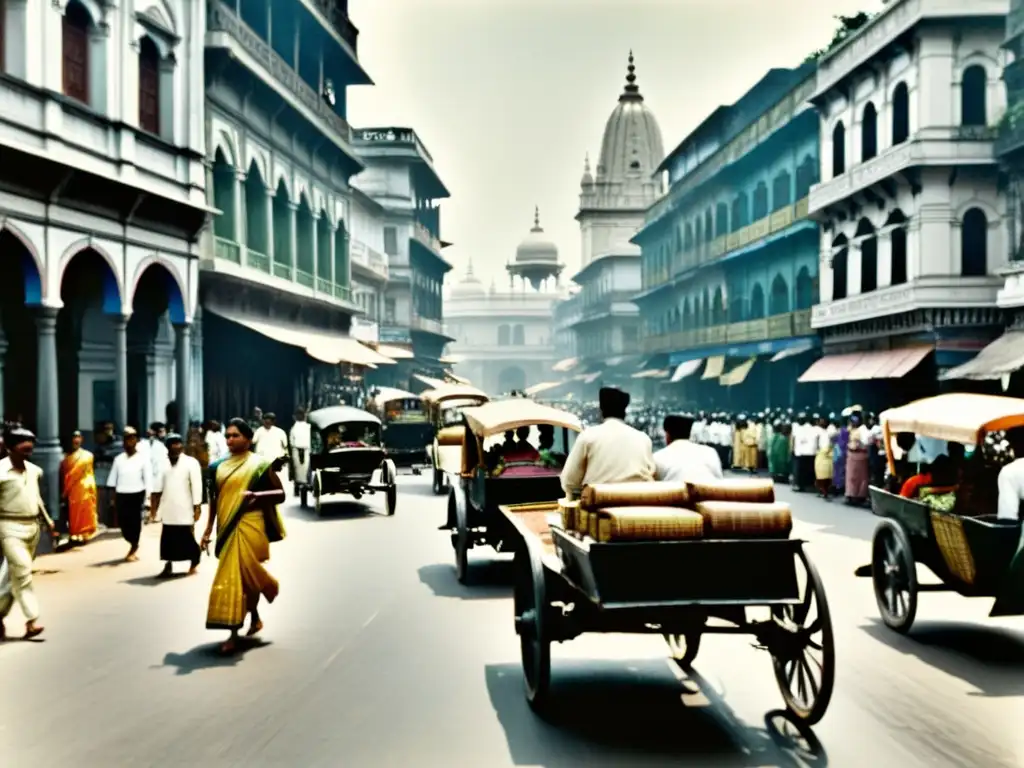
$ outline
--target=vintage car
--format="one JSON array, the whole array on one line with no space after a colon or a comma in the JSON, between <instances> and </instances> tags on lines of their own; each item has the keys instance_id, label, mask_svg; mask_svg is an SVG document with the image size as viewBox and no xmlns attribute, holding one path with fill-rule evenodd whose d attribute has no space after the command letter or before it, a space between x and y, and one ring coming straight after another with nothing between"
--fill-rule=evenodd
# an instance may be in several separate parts
<instances>
[{"instance_id":1,"label":"vintage car","mask_svg":"<svg viewBox=\"0 0 1024 768\"><path fill-rule=\"evenodd\" d=\"M389 387L380 387L372 391L368 409L382 420L384 444L390 457L398 467L412 468L414 474L420 474L420 468L428 464L427 452L433 436L433 428L424 409L421 397L411 392Z\"/></svg>"},{"instance_id":2,"label":"vintage car","mask_svg":"<svg viewBox=\"0 0 1024 768\"><path fill-rule=\"evenodd\" d=\"M397 497L395 464L389 457L382 443L381 421L371 413L349 406L335 406L311 412L308 417L311 427L311 446L308 484L312 492L316 514L323 515L323 497L333 494L347 494L358 500L365 494L384 493L386 514L390 516L395 514ZM303 492L302 505L306 507L306 496ZM379 471L378 481L374 484L374 475Z\"/></svg>"},{"instance_id":3,"label":"vintage car","mask_svg":"<svg viewBox=\"0 0 1024 768\"><path fill-rule=\"evenodd\" d=\"M890 473L896 474L893 443L901 433L975 447L973 455L964 460L963 475L992 486L969 489L965 482L955 488L956 502L950 510L877 487L870 488L872 510L880 519L872 540L871 563L856 569L856 576L871 578L882 621L895 632L908 633L916 616L919 592L954 591L965 597L996 597L991 616L1024 615L1023 585L1010 577L1021 539L1021 521L996 518L995 472L985 473L983 443L986 434L1024 426L1024 401L1014 398L975 394L957 393L922 399L880 414ZM917 563L927 566L940 579L940 584L923 584L918 581Z\"/></svg>"},{"instance_id":4,"label":"vintage car","mask_svg":"<svg viewBox=\"0 0 1024 768\"><path fill-rule=\"evenodd\" d=\"M491 400L484 392L471 386L456 384L449 384L422 392L421 397L429 419L434 427L434 436L430 451L433 474L433 492L438 495L445 493L449 485L448 476L460 474L462 463L463 424L462 413L463 408L478 406Z\"/></svg>"},{"instance_id":5,"label":"vintage car","mask_svg":"<svg viewBox=\"0 0 1024 768\"><path fill-rule=\"evenodd\" d=\"M582 426L573 414L522 398L513 398L462 409L462 460L457 482L452 483L449 493L447 524L441 527L450 530L455 556L457 577L462 584L468 582L468 551L478 545L489 545L500 551L505 536L512 534L499 510L499 505L535 502L553 502L563 495L559 475L562 464ZM503 450L502 440L508 441L519 429L529 433L527 441L537 454L537 460L507 461L503 459L513 453ZM553 440L550 447L542 447L542 429Z\"/></svg>"}]
</instances>

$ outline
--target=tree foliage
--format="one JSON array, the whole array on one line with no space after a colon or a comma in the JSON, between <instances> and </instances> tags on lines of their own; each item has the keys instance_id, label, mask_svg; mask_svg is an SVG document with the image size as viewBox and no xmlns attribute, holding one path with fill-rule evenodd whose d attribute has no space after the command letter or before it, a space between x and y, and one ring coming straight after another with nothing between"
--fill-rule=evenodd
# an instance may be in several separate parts
<instances>
[{"instance_id":1,"label":"tree foliage","mask_svg":"<svg viewBox=\"0 0 1024 768\"><path fill-rule=\"evenodd\" d=\"M815 62L840 45L854 33L865 25L873 18L873 15L863 11L851 16L838 15L834 17L838 23L837 28L830 43L825 47L810 54L806 60Z\"/></svg>"}]
</instances>

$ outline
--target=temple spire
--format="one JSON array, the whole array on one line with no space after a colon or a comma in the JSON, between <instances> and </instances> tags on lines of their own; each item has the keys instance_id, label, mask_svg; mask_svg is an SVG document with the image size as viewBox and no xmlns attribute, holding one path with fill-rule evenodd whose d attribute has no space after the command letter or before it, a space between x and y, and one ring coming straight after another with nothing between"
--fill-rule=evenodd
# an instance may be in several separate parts
<instances>
[{"instance_id":1,"label":"temple spire","mask_svg":"<svg viewBox=\"0 0 1024 768\"><path fill-rule=\"evenodd\" d=\"M470 279L474 277L473 263L472 256L470 256L468 261L466 273L466 278Z\"/></svg>"},{"instance_id":2,"label":"temple spire","mask_svg":"<svg viewBox=\"0 0 1024 768\"><path fill-rule=\"evenodd\" d=\"M539 206L535 205L534 226L531 232L539 232L543 231L540 226L539 221Z\"/></svg>"},{"instance_id":3,"label":"temple spire","mask_svg":"<svg viewBox=\"0 0 1024 768\"><path fill-rule=\"evenodd\" d=\"M634 56L630 48L628 59L626 82L623 93L620 97L620 101L627 100L643 100L642 96L639 92L639 88L636 84L637 78L635 74Z\"/></svg>"}]
</instances>

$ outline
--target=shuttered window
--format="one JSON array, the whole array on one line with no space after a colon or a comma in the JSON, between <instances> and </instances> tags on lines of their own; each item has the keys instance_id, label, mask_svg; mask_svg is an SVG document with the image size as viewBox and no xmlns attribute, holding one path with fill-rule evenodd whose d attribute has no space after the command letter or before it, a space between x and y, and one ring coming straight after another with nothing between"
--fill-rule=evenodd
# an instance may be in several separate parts
<instances>
[{"instance_id":1,"label":"shuttered window","mask_svg":"<svg viewBox=\"0 0 1024 768\"><path fill-rule=\"evenodd\" d=\"M141 129L150 133L160 134L160 61L159 52L150 37L143 37L141 43L139 58L139 124Z\"/></svg>"},{"instance_id":2,"label":"shuttered window","mask_svg":"<svg viewBox=\"0 0 1024 768\"><path fill-rule=\"evenodd\" d=\"M88 32L90 21L86 11L78 3L69 3L62 21L63 65L63 91L66 96L85 103L89 103L89 39Z\"/></svg>"}]
</instances>

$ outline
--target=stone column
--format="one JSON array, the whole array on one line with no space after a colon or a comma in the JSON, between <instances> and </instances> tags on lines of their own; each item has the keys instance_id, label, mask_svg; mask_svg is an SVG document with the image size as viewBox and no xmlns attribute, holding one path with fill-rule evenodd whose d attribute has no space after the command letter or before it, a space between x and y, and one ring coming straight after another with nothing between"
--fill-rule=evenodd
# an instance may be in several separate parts
<instances>
[{"instance_id":1,"label":"stone column","mask_svg":"<svg viewBox=\"0 0 1024 768\"><path fill-rule=\"evenodd\" d=\"M234 189L233 212L234 219L233 236L234 240L240 247L247 242L246 230L245 193L246 189L245 184L246 174L242 171L236 170L234 176Z\"/></svg>"},{"instance_id":2,"label":"stone column","mask_svg":"<svg viewBox=\"0 0 1024 768\"><path fill-rule=\"evenodd\" d=\"M187 324L175 325L176 347L175 353L176 357L175 369L176 377L176 392L175 397L178 407L179 420L178 428L183 437L186 434L192 413L189 388L191 360L191 325Z\"/></svg>"},{"instance_id":3,"label":"stone column","mask_svg":"<svg viewBox=\"0 0 1024 768\"><path fill-rule=\"evenodd\" d=\"M203 339L201 319L201 309L199 309L193 319L191 336L192 340L191 397L193 411L200 420L205 420L204 401L203 364Z\"/></svg>"},{"instance_id":4,"label":"stone column","mask_svg":"<svg viewBox=\"0 0 1024 768\"><path fill-rule=\"evenodd\" d=\"M113 319L115 338L115 387L114 420L117 431L122 431L127 424L128 382L127 367L127 331L128 317L121 315L115 315Z\"/></svg>"},{"instance_id":5,"label":"stone column","mask_svg":"<svg viewBox=\"0 0 1024 768\"><path fill-rule=\"evenodd\" d=\"M312 218L311 237L310 237L312 252L312 266L314 293L318 288L317 284L318 282L317 278L322 277L319 273L319 226L320 216L315 214Z\"/></svg>"},{"instance_id":6,"label":"stone column","mask_svg":"<svg viewBox=\"0 0 1024 768\"><path fill-rule=\"evenodd\" d=\"M329 278L332 285L332 292L338 284L342 284L347 285L347 283L340 283L336 271L336 243L337 237L336 230L329 228L329 234L328 241L330 263Z\"/></svg>"},{"instance_id":7,"label":"stone column","mask_svg":"<svg viewBox=\"0 0 1024 768\"><path fill-rule=\"evenodd\" d=\"M58 431L59 425L58 369L57 356L56 331L58 308L44 306L39 308L37 318L37 351L38 357L37 382L37 441L34 459L43 469L43 500L51 516L56 519L60 510L60 489L59 466L62 457ZM49 550L49 536L41 538L41 549Z\"/></svg>"},{"instance_id":8,"label":"stone column","mask_svg":"<svg viewBox=\"0 0 1024 768\"><path fill-rule=\"evenodd\" d=\"M288 204L289 217L288 221L289 231L290 263L290 279L294 282L296 279L297 257L297 215L298 205L290 200Z\"/></svg>"},{"instance_id":9,"label":"stone column","mask_svg":"<svg viewBox=\"0 0 1024 768\"><path fill-rule=\"evenodd\" d=\"M275 254L275 234L274 207L275 193L273 189L267 188L267 199L265 211L266 219L266 255L270 264L270 271L272 274Z\"/></svg>"}]
</instances>

